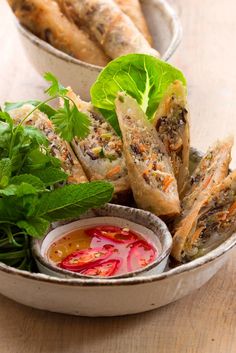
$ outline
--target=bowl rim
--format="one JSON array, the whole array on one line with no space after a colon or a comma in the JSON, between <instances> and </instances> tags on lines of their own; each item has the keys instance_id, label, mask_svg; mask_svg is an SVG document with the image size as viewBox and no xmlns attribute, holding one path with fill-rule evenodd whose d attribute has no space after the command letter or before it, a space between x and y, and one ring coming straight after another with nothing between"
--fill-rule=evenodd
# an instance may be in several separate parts
<instances>
[{"instance_id":1,"label":"bowl rim","mask_svg":"<svg viewBox=\"0 0 236 353\"><path fill-rule=\"evenodd\" d=\"M139 223L137 223L133 220L126 218L122 215L113 216L108 214L107 216L97 214L80 219L75 219L67 222L55 228L50 229L45 236L41 239L33 239L31 248L32 250L32 254L35 260L48 269L54 272L59 274L63 274L71 278L94 279L94 277L90 276L83 275L69 271L59 268L52 264L42 255L41 250L43 243L48 235L57 228L63 227L87 219L96 219L99 226L99 218L117 218L127 220L128 222L136 224L150 230L158 239L162 247L161 253L158 256L154 261L144 268L140 269L120 275L109 277L108 281L109 280L114 279L131 278L151 270L160 265L163 261L169 257L171 251L172 241L172 237L166 225L160 218L149 212L140 209L124 206L113 204L108 204L103 207L99 208L109 213L109 210L119 210L124 211L129 208L130 210L140 214L140 213L147 217L152 218L155 223L156 228L159 228L164 234L164 240L161 240L157 233L156 235L153 230L146 225ZM145 237L142 233L142 236L145 240ZM98 212L98 209L95 210Z\"/></svg>"},{"instance_id":2,"label":"bowl rim","mask_svg":"<svg viewBox=\"0 0 236 353\"><path fill-rule=\"evenodd\" d=\"M5 264L0 261L0 272L3 272L7 274L11 274L15 276L37 281L40 282L45 282L49 284L69 286L82 287L99 287L124 286L146 284L150 283L164 280L172 277L189 271L193 271L221 257L228 252L233 249L236 244L236 233L233 233L230 238L229 238L218 247L205 255L188 263L184 264L160 274L155 275L134 277L113 279L93 279L71 278L60 278L47 275L39 273L33 273L23 270L16 269Z\"/></svg>"},{"instance_id":3,"label":"bowl rim","mask_svg":"<svg viewBox=\"0 0 236 353\"><path fill-rule=\"evenodd\" d=\"M23 270L16 269L1 262L0 263L0 272L13 275L18 277L54 285L60 285L78 287L105 287L120 286L139 285L151 283L168 279L174 276L179 276L184 273L190 271L194 271L201 267L210 263L221 257L222 257L236 246L236 232L216 248L203 256L162 273L154 275L143 276L113 279L105 279L63 278L55 277L39 273L33 273ZM192 158L196 163L203 155L203 153L195 148L191 147L190 151L191 151Z\"/></svg>"},{"instance_id":4,"label":"bowl rim","mask_svg":"<svg viewBox=\"0 0 236 353\"><path fill-rule=\"evenodd\" d=\"M61 60L88 68L92 71L100 72L103 68L103 67L85 62L75 58L65 53L60 50L55 48L51 45L38 37L30 31L19 22L17 18L15 18L16 27L22 36L29 40L34 44L50 54L55 56ZM166 0L153 0L155 4L159 6L164 16L168 18L171 24L172 32L172 37L168 47L161 57L162 60L166 61L172 56L179 45L181 41L182 37L182 25L180 19L175 10ZM146 0L142 0L141 2L148 1Z\"/></svg>"}]
</instances>

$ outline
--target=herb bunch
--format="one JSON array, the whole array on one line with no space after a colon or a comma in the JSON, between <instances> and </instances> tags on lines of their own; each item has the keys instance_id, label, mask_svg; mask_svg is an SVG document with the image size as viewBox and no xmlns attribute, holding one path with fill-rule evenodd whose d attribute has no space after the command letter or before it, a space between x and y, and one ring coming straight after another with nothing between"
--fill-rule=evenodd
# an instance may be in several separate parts
<instances>
[{"instance_id":1,"label":"herb bunch","mask_svg":"<svg viewBox=\"0 0 236 353\"><path fill-rule=\"evenodd\" d=\"M52 83L47 91L51 97L44 102L30 101L35 107L24 119L19 125L15 125L13 120L9 114L10 110L21 106L26 102L6 103L3 111L0 112L0 261L20 269L32 269L32 259L30 249L30 237L42 237L48 230L52 222L77 217L91 208L98 207L110 201L113 193L113 186L109 183L101 181L76 185L65 185L68 176L61 168L60 160L50 155L47 138L36 128L22 124L34 110L39 109L48 115L53 122L56 129L63 139L70 141L76 136L80 138L86 136L89 130L89 120L87 116L79 112L74 102L66 96L67 91L52 74L48 73L44 77ZM49 106L48 102L59 97L63 99L65 105L57 110Z\"/></svg>"}]
</instances>

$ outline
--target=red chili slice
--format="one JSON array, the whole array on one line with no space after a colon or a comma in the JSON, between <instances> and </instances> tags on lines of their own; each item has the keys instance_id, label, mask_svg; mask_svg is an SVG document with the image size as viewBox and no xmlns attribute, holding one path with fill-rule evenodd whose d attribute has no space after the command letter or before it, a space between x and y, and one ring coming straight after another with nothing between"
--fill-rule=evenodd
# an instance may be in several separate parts
<instances>
[{"instance_id":1,"label":"red chili slice","mask_svg":"<svg viewBox=\"0 0 236 353\"><path fill-rule=\"evenodd\" d=\"M131 250L130 248L129 254L127 258L127 263L128 271L134 271L141 268L144 268L155 260L157 251L156 250L152 245L142 240L140 240L131 245Z\"/></svg>"},{"instance_id":2,"label":"red chili slice","mask_svg":"<svg viewBox=\"0 0 236 353\"><path fill-rule=\"evenodd\" d=\"M114 247L112 246L108 246L110 247L103 247L96 248L77 251L74 252L69 255L61 262L59 266L62 268L72 271L77 272L83 269L89 265L93 265L99 263L103 260L107 259L113 252L114 251Z\"/></svg>"},{"instance_id":3,"label":"red chili slice","mask_svg":"<svg viewBox=\"0 0 236 353\"><path fill-rule=\"evenodd\" d=\"M137 235L129 230L126 230L124 227L123 229L119 227L111 226L99 226L85 230L86 234L92 237L101 237L106 238L113 241L117 243L131 243L137 241L138 239Z\"/></svg>"},{"instance_id":4,"label":"red chili slice","mask_svg":"<svg viewBox=\"0 0 236 353\"><path fill-rule=\"evenodd\" d=\"M86 275L91 276L108 277L114 275L115 273L118 269L120 264L120 260L114 259L101 263L94 266L81 271L80 273Z\"/></svg>"}]
</instances>

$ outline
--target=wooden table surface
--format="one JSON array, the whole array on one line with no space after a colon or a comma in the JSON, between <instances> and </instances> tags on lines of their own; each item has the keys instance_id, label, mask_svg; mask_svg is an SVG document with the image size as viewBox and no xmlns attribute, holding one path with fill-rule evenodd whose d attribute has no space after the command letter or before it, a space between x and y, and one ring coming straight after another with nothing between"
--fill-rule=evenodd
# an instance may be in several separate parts
<instances>
[{"instance_id":1,"label":"wooden table surface","mask_svg":"<svg viewBox=\"0 0 236 353\"><path fill-rule=\"evenodd\" d=\"M129 317L107 318L82 318L50 313L28 308L0 296L0 353L9 353L134 353L236 353L236 248L227 265L206 285L197 291L177 302L155 311ZM230 133L236 135L236 24L235 18L236 8L236 0L206 0L202 1L190 0L174 0L173 2L181 17L185 34L182 43L171 61L184 72L188 80L192 125L192 145L204 150L213 141ZM0 102L30 98L40 98L44 87L44 83L27 61L17 37L12 16L4 0L0 0ZM236 165L236 146L233 155L233 164Z\"/></svg>"}]
</instances>

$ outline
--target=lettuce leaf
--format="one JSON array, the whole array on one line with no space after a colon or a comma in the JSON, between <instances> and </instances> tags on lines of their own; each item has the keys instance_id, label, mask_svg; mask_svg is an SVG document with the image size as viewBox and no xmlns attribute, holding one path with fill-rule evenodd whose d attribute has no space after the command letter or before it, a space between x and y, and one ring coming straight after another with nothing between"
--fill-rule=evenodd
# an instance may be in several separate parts
<instances>
[{"instance_id":1,"label":"lettuce leaf","mask_svg":"<svg viewBox=\"0 0 236 353\"><path fill-rule=\"evenodd\" d=\"M148 119L152 119L167 88L170 84L176 80L180 80L186 86L186 80L182 73L177 69L169 64L149 55L141 54L130 54L125 56L117 58L111 62L104 68L91 88L90 92L93 105L98 108L113 127L118 134L120 134L119 126L115 110L115 106L114 102L118 92L125 92L132 97L136 99L138 103L146 114Z\"/></svg>"}]
</instances>

